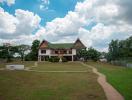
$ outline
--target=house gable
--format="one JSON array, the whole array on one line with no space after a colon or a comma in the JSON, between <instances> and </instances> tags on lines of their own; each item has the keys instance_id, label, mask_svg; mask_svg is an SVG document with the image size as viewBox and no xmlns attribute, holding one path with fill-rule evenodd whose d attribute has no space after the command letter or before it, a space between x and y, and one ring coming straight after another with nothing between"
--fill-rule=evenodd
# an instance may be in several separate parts
<instances>
[{"instance_id":1,"label":"house gable","mask_svg":"<svg viewBox=\"0 0 132 100\"><path fill-rule=\"evenodd\" d=\"M74 48L79 49L85 49L87 47L80 41L79 37L75 42L74 44Z\"/></svg>"},{"instance_id":2,"label":"house gable","mask_svg":"<svg viewBox=\"0 0 132 100\"><path fill-rule=\"evenodd\" d=\"M49 48L48 47L48 42L45 40L43 40L39 47L41 49Z\"/></svg>"}]
</instances>

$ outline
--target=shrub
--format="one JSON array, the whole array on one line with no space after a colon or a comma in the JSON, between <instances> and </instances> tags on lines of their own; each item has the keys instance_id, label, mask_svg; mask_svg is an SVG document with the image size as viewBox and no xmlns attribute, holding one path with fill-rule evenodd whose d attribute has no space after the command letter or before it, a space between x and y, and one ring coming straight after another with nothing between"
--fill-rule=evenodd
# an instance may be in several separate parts
<instances>
[{"instance_id":1,"label":"shrub","mask_svg":"<svg viewBox=\"0 0 132 100\"><path fill-rule=\"evenodd\" d=\"M67 62L67 59L64 57L62 57L62 62Z\"/></svg>"},{"instance_id":2,"label":"shrub","mask_svg":"<svg viewBox=\"0 0 132 100\"><path fill-rule=\"evenodd\" d=\"M49 60L49 62L59 62L59 59L61 58L57 57L51 57L47 60Z\"/></svg>"},{"instance_id":3,"label":"shrub","mask_svg":"<svg viewBox=\"0 0 132 100\"><path fill-rule=\"evenodd\" d=\"M32 61L31 54L31 53L27 54L25 57L25 61Z\"/></svg>"},{"instance_id":4,"label":"shrub","mask_svg":"<svg viewBox=\"0 0 132 100\"><path fill-rule=\"evenodd\" d=\"M59 57L54 57L53 60L53 62L59 62L60 57L59 59Z\"/></svg>"},{"instance_id":5,"label":"shrub","mask_svg":"<svg viewBox=\"0 0 132 100\"><path fill-rule=\"evenodd\" d=\"M50 62L52 62L52 57L51 57L47 60Z\"/></svg>"},{"instance_id":6,"label":"shrub","mask_svg":"<svg viewBox=\"0 0 132 100\"><path fill-rule=\"evenodd\" d=\"M47 57L46 56L45 61L49 61L49 58Z\"/></svg>"}]
</instances>

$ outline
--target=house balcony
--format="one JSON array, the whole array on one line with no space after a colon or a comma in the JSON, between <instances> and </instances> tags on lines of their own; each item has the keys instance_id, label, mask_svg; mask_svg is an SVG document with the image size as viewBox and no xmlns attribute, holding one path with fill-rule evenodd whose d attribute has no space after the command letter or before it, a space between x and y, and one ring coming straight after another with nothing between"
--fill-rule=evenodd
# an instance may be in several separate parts
<instances>
[{"instance_id":1,"label":"house balcony","mask_svg":"<svg viewBox=\"0 0 132 100\"><path fill-rule=\"evenodd\" d=\"M40 55L45 56L69 56L76 55L76 51L74 50L52 50L48 49L50 50L39 50L39 55L42 56Z\"/></svg>"},{"instance_id":2,"label":"house balcony","mask_svg":"<svg viewBox=\"0 0 132 100\"><path fill-rule=\"evenodd\" d=\"M51 55L59 56L63 55L61 56L71 56L72 54L72 50L66 50L68 51L64 50L53 50L55 51L51 51Z\"/></svg>"},{"instance_id":3,"label":"house balcony","mask_svg":"<svg viewBox=\"0 0 132 100\"><path fill-rule=\"evenodd\" d=\"M50 56L72 56L72 54L50 54Z\"/></svg>"}]
</instances>

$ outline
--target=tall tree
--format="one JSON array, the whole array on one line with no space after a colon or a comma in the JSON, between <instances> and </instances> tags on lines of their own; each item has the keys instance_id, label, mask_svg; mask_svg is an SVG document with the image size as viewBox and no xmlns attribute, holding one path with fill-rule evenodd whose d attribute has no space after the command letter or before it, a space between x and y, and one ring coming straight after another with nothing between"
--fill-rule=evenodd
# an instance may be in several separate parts
<instances>
[{"instance_id":1,"label":"tall tree","mask_svg":"<svg viewBox=\"0 0 132 100\"><path fill-rule=\"evenodd\" d=\"M0 58L2 59L6 59L8 55L8 48L4 46L0 46Z\"/></svg>"},{"instance_id":2,"label":"tall tree","mask_svg":"<svg viewBox=\"0 0 132 100\"><path fill-rule=\"evenodd\" d=\"M28 45L21 44L23 45L19 45L18 48L18 52L21 56L21 60L24 61L26 51L29 50L30 50L30 46Z\"/></svg>"},{"instance_id":3,"label":"tall tree","mask_svg":"<svg viewBox=\"0 0 132 100\"><path fill-rule=\"evenodd\" d=\"M78 51L80 52L77 53L77 55L79 58L84 58L84 60L87 60L87 50L86 49L82 49Z\"/></svg>"},{"instance_id":4,"label":"tall tree","mask_svg":"<svg viewBox=\"0 0 132 100\"><path fill-rule=\"evenodd\" d=\"M12 60L13 56L16 51L16 47L14 46L1 46L0 49L0 58L5 59L6 59L7 62L10 62Z\"/></svg>"},{"instance_id":5,"label":"tall tree","mask_svg":"<svg viewBox=\"0 0 132 100\"><path fill-rule=\"evenodd\" d=\"M100 55L100 53L98 51L91 47L92 48L88 48L88 50L84 49L86 50L81 50L79 51L79 55L82 59L83 57L86 62L86 60L90 60L97 61L99 59Z\"/></svg>"},{"instance_id":6,"label":"tall tree","mask_svg":"<svg viewBox=\"0 0 132 100\"><path fill-rule=\"evenodd\" d=\"M131 57L132 57L132 36L127 39L125 40L119 40L121 41L117 40L112 40L110 44L109 45L109 51L107 57L107 58L109 61L114 60L125 59Z\"/></svg>"},{"instance_id":7,"label":"tall tree","mask_svg":"<svg viewBox=\"0 0 132 100\"><path fill-rule=\"evenodd\" d=\"M119 56L119 45L117 44L119 44L118 40L112 40L110 44L109 45L109 55L111 60L116 60Z\"/></svg>"},{"instance_id":8,"label":"tall tree","mask_svg":"<svg viewBox=\"0 0 132 100\"><path fill-rule=\"evenodd\" d=\"M38 52L40 41L38 40L34 40L31 47L31 51L30 56L31 54L31 59L36 61L38 58Z\"/></svg>"},{"instance_id":9,"label":"tall tree","mask_svg":"<svg viewBox=\"0 0 132 100\"><path fill-rule=\"evenodd\" d=\"M98 60L101 54L101 53L96 50L95 49L91 47L91 48L88 49L88 54L87 52L88 59L90 59L96 61Z\"/></svg>"}]
</instances>

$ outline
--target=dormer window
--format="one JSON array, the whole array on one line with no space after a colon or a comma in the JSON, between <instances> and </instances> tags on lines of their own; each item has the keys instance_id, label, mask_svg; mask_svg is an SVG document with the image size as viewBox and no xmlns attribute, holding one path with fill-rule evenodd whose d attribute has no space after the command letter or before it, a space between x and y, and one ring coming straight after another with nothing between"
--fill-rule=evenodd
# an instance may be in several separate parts
<instances>
[{"instance_id":1,"label":"dormer window","mask_svg":"<svg viewBox=\"0 0 132 100\"><path fill-rule=\"evenodd\" d=\"M41 50L41 54L46 54L46 50Z\"/></svg>"}]
</instances>

